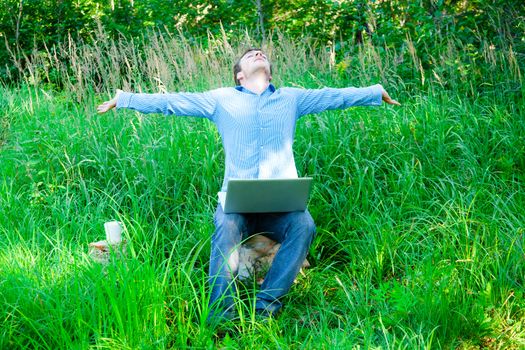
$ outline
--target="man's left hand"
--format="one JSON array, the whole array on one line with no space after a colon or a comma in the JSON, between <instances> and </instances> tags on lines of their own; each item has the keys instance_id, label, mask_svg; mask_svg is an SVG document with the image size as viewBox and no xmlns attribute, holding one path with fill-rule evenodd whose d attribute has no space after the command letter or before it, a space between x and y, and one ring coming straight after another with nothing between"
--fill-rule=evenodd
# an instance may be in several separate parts
<instances>
[{"instance_id":1,"label":"man's left hand","mask_svg":"<svg viewBox=\"0 0 525 350\"><path fill-rule=\"evenodd\" d=\"M397 101L391 98L388 93L387 93L385 89L383 89L382 94L382 99L385 103L393 105L396 105L400 106L401 104Z\"/></svg>"}]
</instances>

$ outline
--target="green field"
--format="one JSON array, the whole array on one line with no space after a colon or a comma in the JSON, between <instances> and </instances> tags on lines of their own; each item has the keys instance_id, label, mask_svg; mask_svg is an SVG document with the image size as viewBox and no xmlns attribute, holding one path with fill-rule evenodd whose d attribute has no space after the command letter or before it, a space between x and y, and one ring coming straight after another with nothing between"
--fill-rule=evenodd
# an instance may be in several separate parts
<instances>
[{"instance_id":1,"label":"green field","mask_svg":"<svg viewBox=\"0 0 525 350\"><path fill-rule=\"evenodd\" d=\"M35 56L23 70L25 81L0 87L0 349L174 349L189 348L348 349L355 348L400 349L516 349L525 348L525 93L522 62L510 46L488 46L478 51L451 41L443 45L443 52L423 64L408 40L400 51L364 46L345 57L331 58L330 52L307 42L294 43L283 38L268 44L276 86L323 87L363 86L381 82L402 107L356 108L308 116L299 121L294 148L299 175L315 177L315 184L309 207L319 229L308 259L312 265L299 278L286 299L283 314L270 322L257 322L252 310L253 288L240 291L241 321L227 326L228 334L221 339L204 323L207 315L207 273L213 213L223 174L223 150L214 126L205 120L139 114L129 111L96 115L95 106L110 97L116 88L143 92L198 91L231 84L231 64L244 45L211 38L208 46L191 44L180 37L153 38L140 44L122 41L89 46L62 47L45 57ZM125 223L128 253L105 267L93 262L88 255L88 243L104 239L103 222L116 219Z\"/></svg>"}]
</instances>

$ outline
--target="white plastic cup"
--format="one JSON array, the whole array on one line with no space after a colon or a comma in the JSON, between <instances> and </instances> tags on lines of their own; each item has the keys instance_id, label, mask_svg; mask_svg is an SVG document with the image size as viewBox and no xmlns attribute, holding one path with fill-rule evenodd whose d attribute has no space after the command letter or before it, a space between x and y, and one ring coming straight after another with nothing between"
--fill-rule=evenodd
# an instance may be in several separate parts
<instances>
[{"instance_id":1,"label":"white plastic cup","mask_svg":"<svg viewBox=\"0 0 525 350\"><path fill-rule=\"evenodd\" d=\"M120 222L118 221L112 221L104 223L104 226L106 235L106 239L107 243L112 244L118 244L122 242L122 226Z\"/></svg>"}]
</instances>

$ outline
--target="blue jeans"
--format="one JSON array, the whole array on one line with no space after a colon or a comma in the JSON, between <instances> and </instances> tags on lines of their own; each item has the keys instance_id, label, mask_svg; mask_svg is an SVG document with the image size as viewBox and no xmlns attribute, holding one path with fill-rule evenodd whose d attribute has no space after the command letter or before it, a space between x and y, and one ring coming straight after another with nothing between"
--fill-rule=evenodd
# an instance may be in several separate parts
<instances>
[{"instance_id":1,"label":"blue jeans","mask_svg":"<svg viewBox=\"0 0 525 350\"><path fill-rule=\"evenodd\" d=\"M233 312L233 297L235 293L235 285L233 281L238 269L239 259L238 249L242 241L252 235L261 233L282 245L275 256L272 264L257 295L256 310L272 313L276 313L282 306L280 298L288 292L300 269L305 259L316 232L314 221L308 211L300 212L240 214L225 214L219 204L214 216L215 230L211 242L211 253L209 275L209 281L211 289L210 304L213 313Z\"/></svg>"}]
</instances>

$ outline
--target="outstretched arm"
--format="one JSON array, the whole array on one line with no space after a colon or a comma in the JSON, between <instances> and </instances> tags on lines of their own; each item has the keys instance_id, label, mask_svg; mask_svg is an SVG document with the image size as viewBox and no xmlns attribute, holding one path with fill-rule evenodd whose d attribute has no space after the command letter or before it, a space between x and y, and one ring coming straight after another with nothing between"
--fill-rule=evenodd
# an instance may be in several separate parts
<instances>
[{"instance_id":1,"label":"outstretched arm","mask_svg":"<svg viewBox=\"0 0 525 350\"><path fill-rule=\"evenodd\" d=\"M216 100L212 92L194 93L181 92L177 93L155 93L151 94L141 93L131 93L117 90L116 95L110 100L103 103L97 107L97 112L101 114L105 113L114 108L125 108L135 110L144 113L161 113L167 115L187 116L213 118L216 106Z\"/></svg>"},{"instance_id":2,"label":"outstretched arm","mask_svg":"<svg viewBox=\"0 0 525 350\"><path fill-rule=\"evenodd\" d=\"M288 89L297 97L298 116L314 113L319 113L327 110L342 109L348 108L354 106L378 106L383 102L395 105L399 105L399 103L391 98L382 85L378 84L367 87L361 88L350 87L346 88L301 89L293 88Z\"/></svg>"}]
</instances>

